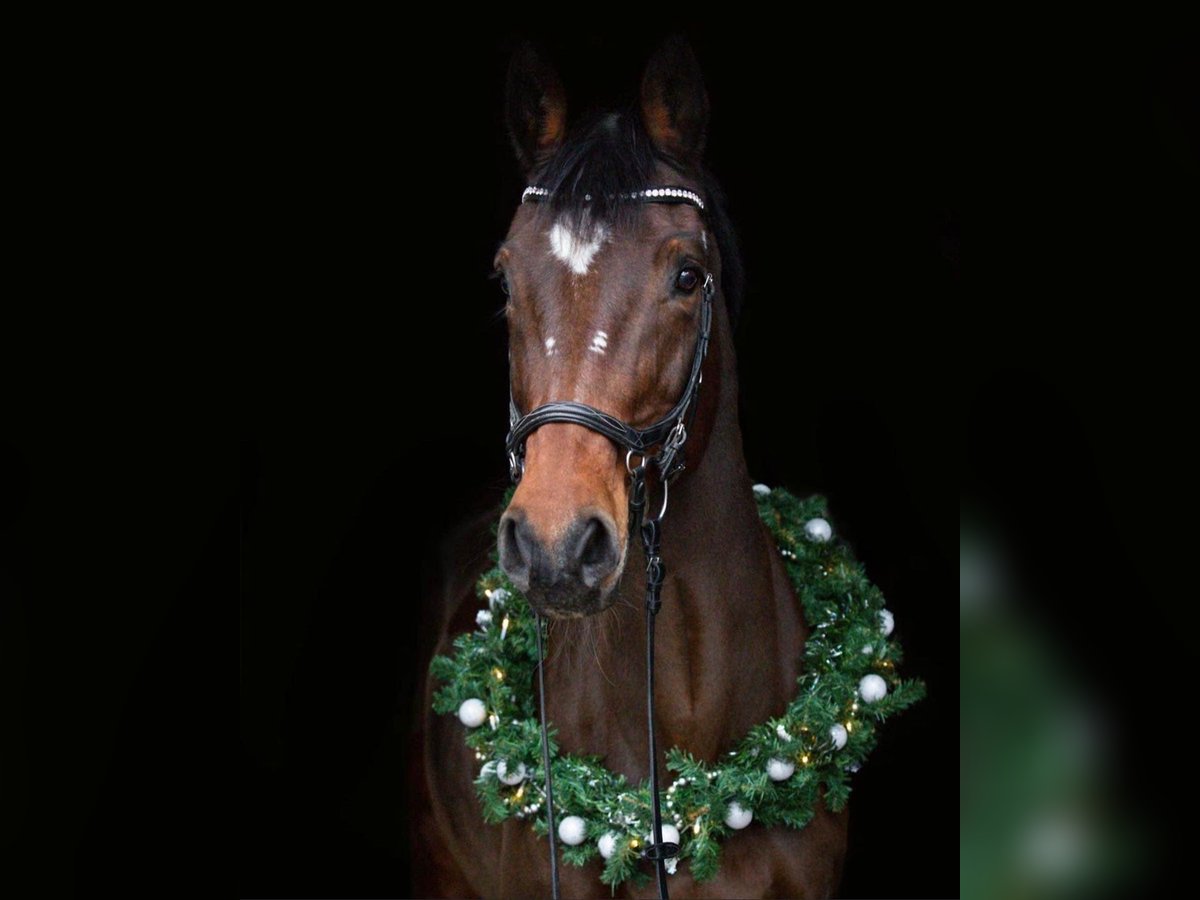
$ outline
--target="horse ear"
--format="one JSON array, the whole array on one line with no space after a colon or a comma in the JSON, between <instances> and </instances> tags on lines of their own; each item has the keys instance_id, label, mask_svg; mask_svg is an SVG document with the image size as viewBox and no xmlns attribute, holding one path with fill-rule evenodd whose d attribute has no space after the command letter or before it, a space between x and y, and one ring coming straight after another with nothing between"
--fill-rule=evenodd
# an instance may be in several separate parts
<instances>
[{"instance_id":1,"label":"horse ear","mask_svg":"<svg viewBox=\"0 0 1200 900\"><path fill-rule=\"evenodd\" d=\"M566 129L566 98L561 81L556 71L541 57L530 43L526 42L514 54L508 70L506 94L506 117L509 133L519 162L525 172L529 172L552 155L563 139Z\"/></svg>"},{"instance_id":2,"label":"horse ear","mask_svg":"<svg viewBox=\"0 0 1200 900\"><path fill-rule=\"evenodd\" d=\"M650 59L641 85L641 105L644 124L654 144L659 151L685 164L697 164L703 152L709 113L709 105L699 64L688 42L682 36L673 36L665 41Z\"/></svg>"}]
</instances>

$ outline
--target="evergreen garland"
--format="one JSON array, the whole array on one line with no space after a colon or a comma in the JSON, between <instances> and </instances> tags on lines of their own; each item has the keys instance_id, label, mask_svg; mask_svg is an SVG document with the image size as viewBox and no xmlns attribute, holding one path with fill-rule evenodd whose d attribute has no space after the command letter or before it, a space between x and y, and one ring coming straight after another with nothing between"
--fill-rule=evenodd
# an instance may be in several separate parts
<instances>
[{"instance_id":1,"label":"evergreen garland","mask_svg":"<svg viewBox=\"0 0 1200 900\"><path fill-rule=\"evenodd\" d=\"M897 676L902 648L889 635L893 621L881 595L843 541L829 538L825 498L816 495L802 501L783 490L755 486L758 509L780 551L810 627L798 693L780 716L756 726L717 762L704 762L675 747L667 753L667 767L678 775L664 792L663 823L674 824L681 834L679 860L687 860L696 881L710 880L717 873L721 839L745 823L730 815L731 804L751 812L758 823L802 829L811 819L822 787L826 806L836 812L845 806L850 792L849 775L859 768L875 745L877 724L923 697L924 684ZM542 757L534 680L537 661L535 619L527 603L497 565L480 578L476 593L488 605L477 614L478 629L454 639L455 655L434 658L430 673L444 685L435 695L433 710L472 721L469 712L483 710L484 722L467 730L466 741L483 765L475 783L485 821L496 824L508 818L528 819L536 833L545 837ZM548 727L557 819L579 815L587 825L584 842L561 847L564 861L580 866L600 854L599 841L610 851L601 878L609 886L648 877L638 863L651 828L650 794L646 783L635 786L603 766L601 757L559 755L553 726ZM885 686L886 695L868 702Z\"/></svg>"}]
</instances>

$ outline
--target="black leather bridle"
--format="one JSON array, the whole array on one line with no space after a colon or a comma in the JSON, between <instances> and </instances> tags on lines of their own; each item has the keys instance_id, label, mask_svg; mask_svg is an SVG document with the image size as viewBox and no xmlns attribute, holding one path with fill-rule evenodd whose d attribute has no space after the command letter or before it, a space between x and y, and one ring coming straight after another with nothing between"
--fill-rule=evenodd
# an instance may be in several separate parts
<instances>
[{"instance_id":1,"label":"black leather bridle","mask_svg":"<svg viewBox=\"0 0 1200 900\"><path fill-rule=\"evenodd\" d=\"M664 417L648 427L638 428L588 404L572 401L555 401L544 404L521 416L510 389L510 429L506 443L512 481L519 482L524 470L525 441L533 431L550 422L577 424L601 434L626 451L626 465L630 478L629 501L629 536L639 529L647 562L646 587L647 716L654 839L642 855L655 862L660 898L668 898L665 862L679 853L679 845L663 841L657 770L654 703L654 620L660 608L665 569L660 553L662 520L666 513L669 483L684 469L683 447L696 410L703 365L710 339L713 301L716 290L713 274L707 270L703 281L697 338L689 376L680 399ZM551 771L546 731L542 618L536 621L542 750L550 847L552 894L560 898ZM677 187L656 187L636 192L628 198L647 203L689 204L704 212L704 201L693 190ZM657 516L645 518L647 474L653 468L663 491L663 504ZM522 203L550 195L548 189L532 185L523 192Z\"/></svg>"}]
</instances>

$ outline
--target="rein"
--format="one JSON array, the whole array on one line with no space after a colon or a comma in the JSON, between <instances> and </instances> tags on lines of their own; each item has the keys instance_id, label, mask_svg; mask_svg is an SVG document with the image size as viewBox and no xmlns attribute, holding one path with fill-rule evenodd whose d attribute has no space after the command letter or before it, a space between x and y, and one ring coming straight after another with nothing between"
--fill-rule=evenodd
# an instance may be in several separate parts
<instances>
[{"instance_id":1,"label":"rein","mask_svg":"<svg viewBox=\"0 0 1200 900\"><path fill-rule=\"evenodd\" d=\"M707 271L703 282L698 332L689 376L680 399L662 419L645 428L638 428L590 405L574 401L550 401L522 416L510 391L510 428L506 443L511 479L517 483L524 471L525 441L535 429L552 422L576 424L595 431L626 451L626 467L629 474L629 536L639 530L647 563L645 601L647 678L646 682L650 793L652 797L653 839L642 856L655 862L660 899L668 898L665 861L679 854L679 844L663 841L657 770L654 700L654 622L660 607L665 568L660 552L662 523L667 510L669 484L685 467L682 450L695 414L703 364L709 344L712 320L712 303L716 288L712 271ZM550 847L552 894L556 900L560 897L551 769L546 728L542 623L540 615L536 620L541 738ZM638 202L692 205L704 212L704 202L696 192L680 187L654 187L627 195ZM652 472L663 487L663 503L656 517L645 518L647 478ZM532 185L524 190L521 203L550 195L546 188Z\"/></svg>"}]
</instances>

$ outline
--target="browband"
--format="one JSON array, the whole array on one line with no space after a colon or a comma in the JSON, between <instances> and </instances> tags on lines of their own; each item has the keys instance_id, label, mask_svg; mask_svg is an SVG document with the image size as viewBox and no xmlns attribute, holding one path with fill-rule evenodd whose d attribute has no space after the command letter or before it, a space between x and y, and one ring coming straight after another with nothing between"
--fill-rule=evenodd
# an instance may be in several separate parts
<instances>
[{"instance_id":1,"label":"browband","mask_svg":"<svg viewBox=\"0 0 1200 900\"><path fill-rule=\"evenodd\" d=\"M699 194L692 190L676 186L661 186L619 195L623 198L662 203L676 203L692 205L704 212L705 204ZM550 196L552 192L548 189L540 186L530 185L524 189L521 199L522 204L531 199L536 201L541 198ZM585 201L591 201L591 194L585 194Z\"/></svg>"}]
</instances>

